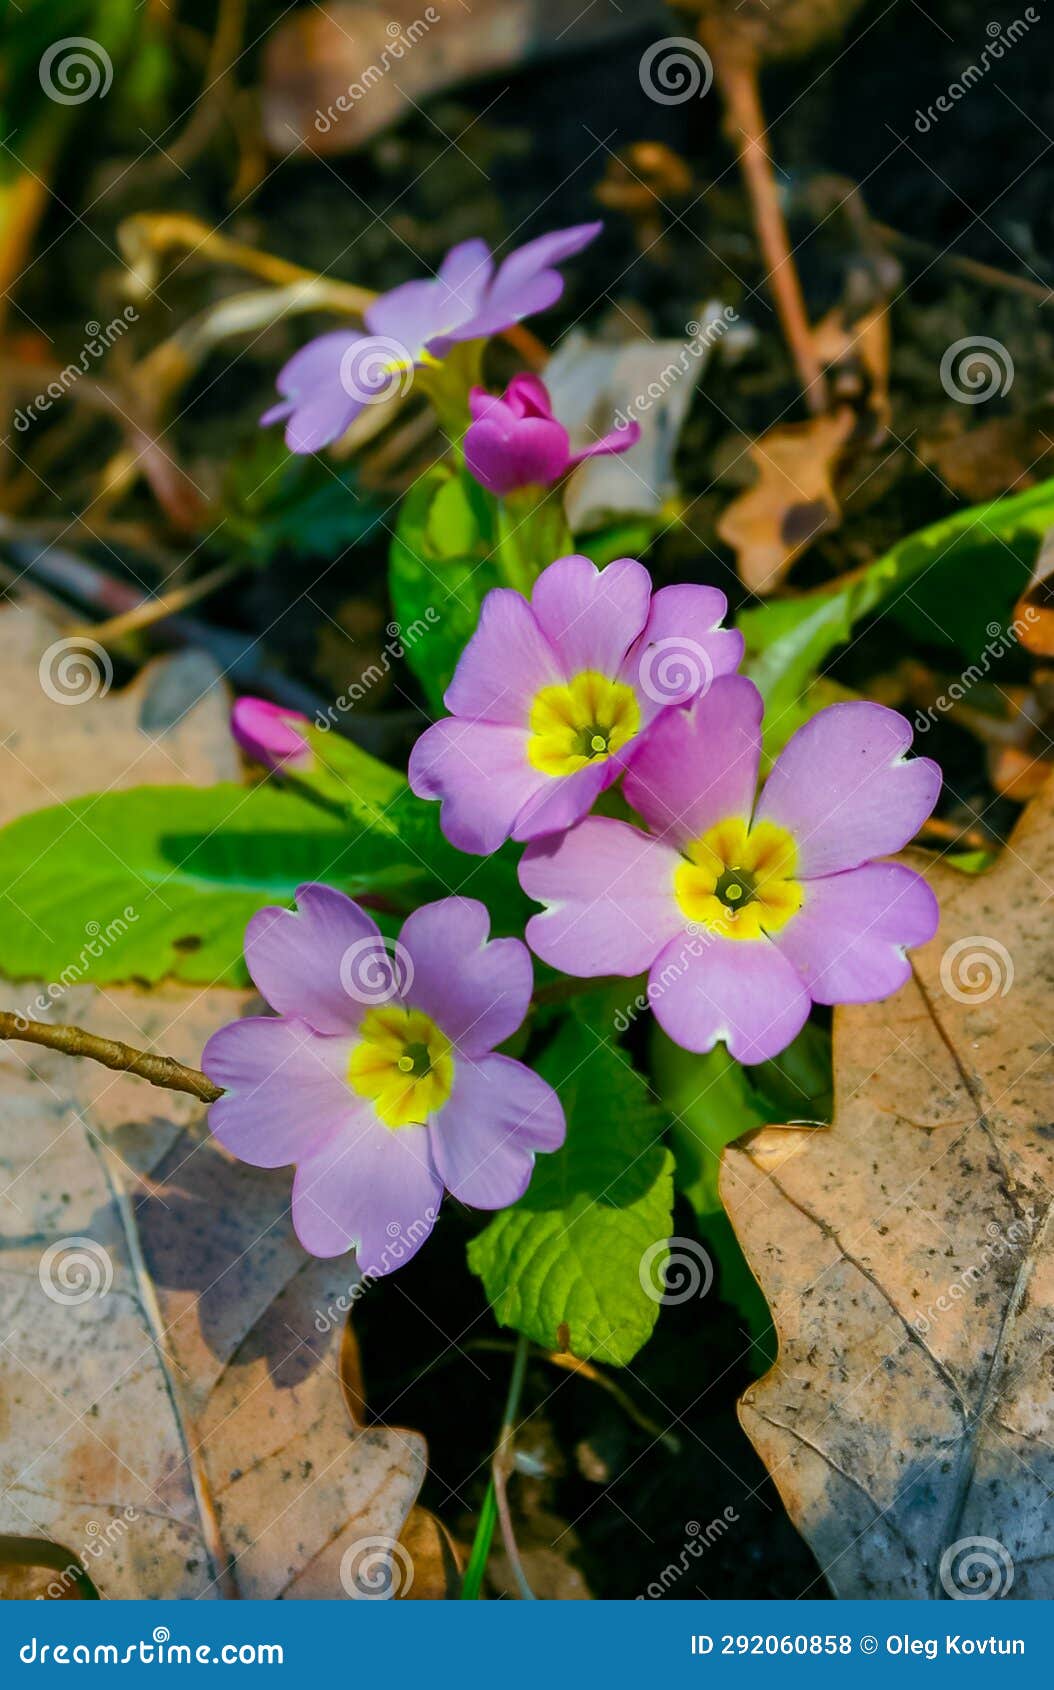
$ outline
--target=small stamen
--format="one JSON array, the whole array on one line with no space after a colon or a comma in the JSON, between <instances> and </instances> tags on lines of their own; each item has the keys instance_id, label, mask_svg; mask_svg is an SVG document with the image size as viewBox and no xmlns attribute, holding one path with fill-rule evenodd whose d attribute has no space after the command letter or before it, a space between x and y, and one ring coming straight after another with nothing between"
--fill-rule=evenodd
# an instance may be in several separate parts
<instances>
[{"instance_id":1,"label":"small stamen","mask_svg":"<svg viewBox=\"0 0 1054 1690\"><path fill-rule=\"evenodd\" d=\"M595 753L603 752L607 750L607 740L603 735L596 733L591 737L590 744L591 750Z\"/></svg>"},{"instance_id":2,"label":"small stamen","mask_svg":"<svg viewBox=\"0 0 1054 1690\"><path fill-rule=\"evenodd\" d=\"M397 1065L400 1070L405 1073L412 1073L414 1069L414 1057L408 1054L404 1054L398 1058Z\"/></svg>"}]
</instances>

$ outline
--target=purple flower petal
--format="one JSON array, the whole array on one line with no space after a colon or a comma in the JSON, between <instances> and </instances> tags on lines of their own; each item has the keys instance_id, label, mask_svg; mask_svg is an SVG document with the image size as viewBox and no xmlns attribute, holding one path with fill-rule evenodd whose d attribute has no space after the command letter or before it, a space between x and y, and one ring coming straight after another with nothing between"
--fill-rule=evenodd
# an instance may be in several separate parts
<instances>
[{"instance_id":1,"label":"purple flower petal","mask_svg":"<svg viewBox=\"0 0 1054 1690\"><path fill-rule=\"evenodd\" d=\"M313 764L314 754L303 733L310 723L304 714L278 706L263 699L247 696L237 699L231 711L231 730L234 738L249 757L271 769L287 766L303 768Z\"/></svg>"},{"instance_id":2,"label":"purple flower petal","mask_svg":"<svg viewBox=\"0 0 1054 1690\"><path fill-rule=\"evenodd\" d=\"M484 298L494 270L494 261L487 243L480 238L472 238L458 244L447 253L440 267L438 279L459 302L468 314L477 311Z\"/></svg>"},{"instance_id":3,"label":"purple flower petal","mask_svg":"<svg viewBox=\"0 0 1054 1690\"><path fill-rule=\"evenodd\" d=\"M827 1004L871 1002L892 995L910 978L911 967L904 955L904 947L927 943L937 930L940 906L926 880L901 864L873 863L843 873L806 881L804 906L772 940L798 971L815 1002Z\"/></svg>"},{"instance_id":4,"label":"purple flower petal","mask_svg":"<svg viewBox=\"0 0 1054 1690\"><path fill-rule=\"evenodd\" d=\"M568 468L573 468L583 461L599 456L610 455L620 455L628 450L639 441L641 434L640 424L632 420L617 428L571 455Z\"/></svg>"},{"instance_id":5,"label":"purple flower petal","mask_svg":"<svg viewBox=\"0 0 1054 1690\"><path fill-rule=\"evenodd\" d=\"M527 1013L533 985L533 968L527 947L517 938L489 939L490 917L487 908L478 900L453 896L420 908L407 917L399 939L408 956L412 977L405 990L409 1002L429 1015L447 1036L469 1057L482 1056L516 1032Z\"/></svg>"},{"instance_id":6,"label":"purple flower petal","mask_svg":"<svg viewBox=\"0 0 1054 1690\"><path fill-rule=\"evenodd\" d=\"M213 1083L224 1088L224 1096L210 1106L209 1122L212 1133L233 1155L255 1167L273 1168L291 1164L319 1151L334 1134L341 1132L356 1112L354 1098L344 1079L351 1046L347 1040L318 1037L304 1022L273 1017L254 1017L228 1024L211 1036L202 1055L202 1069Z\"/></svg>"},{"instance_id":7,"label":"purple flower petal","mask_svg":"<svg viewBox=\"0 0 1054 1690\"><path fill-rule=\"evenodd\" d=\"M630 761L623 789L627 800L657 833L683 845L697 839L718 822L732 816L751 817L760 756L763 701L755 686L743 676L727 676L715 682L711 689L686 708L665 711L653 725Z\"/></svg>"},{"instance_id":8,"label":"purple flower petal","mask_svg":"<svg viewBox=\"0 0 1054 1690\"><path fill-rule=\"evenodd\" d=\"M547 308L560 298L565 283L556 266L583 249L601 231L602 223L596 222L549 233L514 251L505 258L471 323L450 338L455 339L474 338L498 333L526 317Z\"/></svg>"},{"instance_id":9,"label":"purple flower petal","mask_svg":"<svg viewBox=\"0 0 1054 1690\"><path fill-rule=\"evenodd\" d=\"M643 719L647 722L668 705L687 702L722 676L734 674L742 658L745 643L740 632L720 626L728 609L724 593L708 585L682 584L664 587L653 595L646 627L626 658L622 676L634 685L640 699Z\"/></svg>"},{"instance_id":10,"label":"purple flower petal","mask_svg":"<svg viewBox=\"0 0 1054 1690\"><path fill-rule=\"evenodd\" d=\"M773 1058L791 1042L809 1017L811 999L795 969L770 940L728 940L703 933L674 939L657 958L649 975L649 997L657 1020L672 1040L688 1050L701 1053L711 1050L718 1040L724 1040L732 1057L749 1065Z\"/></svg>"},{"instance_id":11,"label":"purple flower petal","mask_svg":"<svg viewBox=\"0 0 1054 1690\"><path fill-rule=\"evenodd\" d=\"M598 764L586 766L570 775L556 778L542 776L543 786L529 797L516 816L511 837L519 842L532 840L569 828L588 814L596 797L617 779L621 766L617 759L612 758Z\"/></svg>"},{"instance_id":12,"label":"purple flower petal","mask_svg":"<svg viewBox=\"0 0 1054 1690\"><path fill-rule=\"evenodd\" d=\"M445 1108L431 1121L429 1130L435 1163L447 1188L461 1201L479 1209L500 1209L518 1200L529 1184L536 1150L553 1151L563 1143L566 1129L563 1111L555 1091L536 1073L508 1057L493 1054L478 1062L460 1061L456 1064L454 1086Z\"/></svg>"},{"instance_id":13,"label":"purple flower petal","mask_svg":"<svg viewBox=\"0 0 1054 1690\"><path fill-rule=\"evenodd\" d=\"M536 954L552 966L576 977L615 974L633 976L648 968L665 945L684 929L687 920L677 904L672 881L682 859L677 851L618 820L594 816L562 835L531 844L521 859L518 876L526 894L550 907L529 920L525 935Z\"/></svg>"},{"instance_id":14,"label":"purple flower petal","mask_svg":"<svg viewBox=\"0 0 1054 1690\"><path fill-rule=\"evenodd\" d=\"M485 595L477 628L462 654L443 701L454 715L526 727L535 695L544 686L561 682L562 675L557 655L543 633L531 607L519 592L499 587Z\"/></svg>"},{"instance_id":15,"label":"purple flower petal","mask_svg":"<svg viewBox=\"0 0 1054 1690\"><path fill-rule=\"evenodd\" d=\"M345 358L368 340L359 331L344 329L320 336L305 345L283 367L277 379L278 389L285 402L269 410L261 420L265 423L287 417L286 444L293 453L314 452L339 438L362 408L364 397L350 395L340 379Z\"/></svg>"},{"instance_id":16,"label":"purple flower petal","mask_svg":"<svg viewBox=\"0 0 1054 1690\"><path fill-rule=\"evenodd\" d=\"M877 704L861 700L831 705L799 728L777 759L758 803L757 817L778 822L794 835L799 851L798 875L808 878L830 875L900 850L914 835L935 806L942 776L937 765L927 758L904 759L912 739L911 725L901 714Z\"/></svg>"},{"instance_id":17,"label":"purple flower petal","mask_svg":"<svg viewBox=\"0 0 1054 1690\"><path fill-rule=\"evenodd\" d=\"M531 485L548 486L564 474L569 464L569 438L563 426L553 419L528 417L508 420L496 414L497 407L486 416L472 423L466 432L463 443L466 467L482 486L500 498Z\"/></svg>"},{"instance_id":18,"label":"purple flower petal","mask_svg":"<svg viewBox=\"0 0 1054 1690\"><path fill-rule=\"evenodd\" d=\"M552 407L549 393L541 378L530 371L517 373L508 384L505 395L505 401L518 415L526 417L531 416L547 418L552 416Z\"/></svg>"},{"instance_id":19,"label":"purple flower petal","mask_svg":"<svg viewBox=\"0 0 1054 1690\"><path fill-rule=\"evenodd\" d=\"M572 555L556 561L543 572L534 586L531 603L539 624L555 650L568 678L584 670L594 670L611 677L617 676L628 649L646 624L651 588L649 573L638 561L628 558L612 561L600 572L588 557Z\"/></svg>"},{"instance_id":20,"label":"purple flower petal","mask_svg":"<svg viewBox=\"0 0 1054 1690\"><path fill-rule=\"evenodd\" d=\"M409 783L416 796L443 800L442 825L446 837L457 848L470 854L489 855L511 836L514 823L528 801L552 782L525 759L526 734L523 728L450 716L431 726L414 745L409 762Z\"/></svg>"},{"instance_id":21,"label":"purple flower petal","mask_svg":"<svg viewBox=\"0 0 1054 1690\"><path fill-rule=\"evenodd\" d=\"M339 1034L354 1031L366 1010L394 994L395 982L389 992L383 986L391 972L384 944L376 924L348 896L324 884L307 884L296 889L297 912L272 906L259 910L246 927L245 955L251 976L262 996L278 1013L301 1018L318 1033Z\"/></svg>"},{"instance_id":22,"label":"purple flower petal","mask_svg":"<svg viewBox=\"0 0 1054 1690\"><path fill-rule=\"evenodd\" d=\"M355 1247L358 1266L362 1274L379 1277L408 1261L429 1235L442 1201L443 1184L434 1166L427 1127L408 1126L393 1130L381 1124L371 1110L365 1110L307 1160L300 1161L293 1184L292 1209L294 1229L305 1248L319 1257L332 1257Z\"/></svg>"}]
</instances>

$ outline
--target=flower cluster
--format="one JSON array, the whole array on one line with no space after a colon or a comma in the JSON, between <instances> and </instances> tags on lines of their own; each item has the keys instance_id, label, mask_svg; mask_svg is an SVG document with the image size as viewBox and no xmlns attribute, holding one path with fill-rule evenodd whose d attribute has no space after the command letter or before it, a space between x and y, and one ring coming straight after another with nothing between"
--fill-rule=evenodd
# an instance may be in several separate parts
<instances>
[{"instance_id":1,"label":"flower cluster","mask_svg":"<svg viewBox=\"0 0 1054 1690\"><path fill-rule=\"evenodd\" d=\"M651 593L647 572L629 558L597 571L587 559L573 556L554 563L539 577L530 604L514 592L492 591L445 697L451 716L427 729L410 756L410 781L418 795L442 799L441 825L451 842L466 852L491 852L508 837L531 842L519 865L522 887L546 909L527 924L527 940L540 959L572 976L651 974L649 995L664 1029L683 1047L703 1053L723 1039L735 1059L754 1064L778 1054L801 1029L813 1003L866 1002L897 990L909 973L904 948L929 940L937 926L936 900L923 878L902 865L876 861L907 844L933 808L942 782L936 763L907 756L912 728L899 713L863 700L829 706L799 729L782 752L757 799L763 703L753 682L733 673L741 655L740 636L721 628L724 597L713 588L683 585ZM649 830L607 817L588 817L593 801L621 775L624 797Z\"/></svg>"},{"instance_id":2,"label":"flower cluster","mask_svg":"<svg viewBox=\"0 0 1054 1690\"><path fill-rule=\"evenodd\" d=\"M488 856L510 840L525 843L519 881L541 908L527 923L526 940L539 959L571 976L648 974L648 1000L669 1037L695 1053L725 1042L734 1059L753 1064L778 1055L800 1031L813 1005L872 1001L898 990L910 971L905 952L936 932L937 901L921 876L888 858L911 839L936 803L942 777L933 761L909 757L911 726L893 710L859 699L817 712L789 740L758 793L764 704L754 684L739 673L743 638L725 625L726 597L710 585L677 584L654 592L647 570L631 557L597 568L587 556L560 556L536 577L529 597L508 587L489 591L444 698L450 715L426 728L410 754L409 785L419 798L439 800L442 831L461 852ZM485 906L457 896L415 910L390 950L365 910L331 887L299 888L296 910L264 909L250 922L245 951L252 978L277 1015L235 1022L210 1039L202 1065L224 1094L211 1110L214 1133L234 1154L263 1168L296 1163L292 1218L305 1247L324 1257L355 1247L361 1272L374 1278L416 1251L433 1224L445 1191L477 1209L502 1208L524 1194L536 1152L558 1150L566 1131L559 1098L536 1073L495 1049L521 1027L529 1008L534 974L527 945L517 938L490 939ZM555 301L563 285L556 266L598 232L591 224L541 238L511 254L498 269L481 241L454 248L433 281L409 283L378 300L367 315L368 336L326 335L297 354L279 378L290 446L304 452L338 437L359 405L342 376L348 354L371 337L396 337L411 365L429 367L461 342L488 336ZM500 399L474 388L464 449L467 468L497 497L555 485L578 460L538 378L519 375ZM250 756L303 782L316 759L304 718L254 699L236 706L233 731ZM622 451L637 437L633 427L599 440L590 452ZM620 779L622 793L606 800L637 820L590 812Z\"/></svg>"}]
</instances>

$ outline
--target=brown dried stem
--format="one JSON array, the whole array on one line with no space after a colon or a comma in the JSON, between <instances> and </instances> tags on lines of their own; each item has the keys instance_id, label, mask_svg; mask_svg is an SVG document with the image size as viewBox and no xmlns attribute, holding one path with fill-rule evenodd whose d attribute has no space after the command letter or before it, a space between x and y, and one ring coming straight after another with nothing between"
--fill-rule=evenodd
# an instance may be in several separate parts
<instances>
[{"instance_id":1,"label":"brown dried stem","mask_svg":"<svg viewBox=\"0 0 1054 1690\"><path fill-rule=\"evenodd\" d=\"M64 1024L52 1025L29 1020L12 1012L0 1012L0 1038L30 1042L74 1056L86 1056L113 1070L132 1073L161 1088L188 1093L207 1103L215 1102L224 1093L200 1071L185 1065L172 1058L142 1051L118 1041L100 1037L80 1028Z\"/></svg>"}]
</instances>

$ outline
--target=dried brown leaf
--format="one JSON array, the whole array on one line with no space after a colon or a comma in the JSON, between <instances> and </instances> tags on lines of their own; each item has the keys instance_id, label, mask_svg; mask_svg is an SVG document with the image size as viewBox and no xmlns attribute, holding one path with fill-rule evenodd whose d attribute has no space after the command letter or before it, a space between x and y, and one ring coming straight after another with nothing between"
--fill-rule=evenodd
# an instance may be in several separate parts
<instances>
[{"instance_id":1,"label":"dried brown leaf","mask_svg":"<svg viewBox=\"0 0 1054 1690\"><path fill-rule=\"evenodd\" d=\"M732 501L718 522L717 533L736 553L738 573L746 586L760 595L771 593L780 585L794 563L820 535L838 526L842 517L831 479L854 426L854 413L846 407L833 414L774 428L751 446L749 455L759 470L755 484Z\"/></svg>"}]
</instances>

